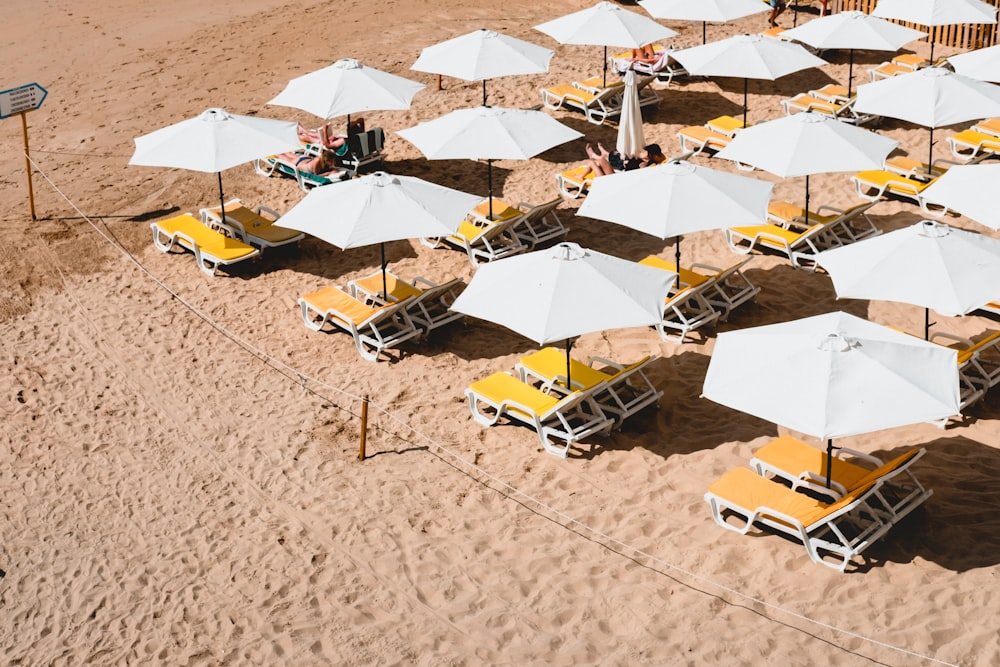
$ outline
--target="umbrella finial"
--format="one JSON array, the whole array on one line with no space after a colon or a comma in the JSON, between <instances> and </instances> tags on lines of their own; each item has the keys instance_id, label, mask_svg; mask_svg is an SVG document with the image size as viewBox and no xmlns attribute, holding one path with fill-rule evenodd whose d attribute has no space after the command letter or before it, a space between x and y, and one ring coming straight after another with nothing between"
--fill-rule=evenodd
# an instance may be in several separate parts
<instances>
[{"instance_id":1,"label":"umbrella finial","mask_svg":"<svg viewBox=\"0 0 1000 667\"><path fill-rule=\"evenodd\" d=\"M333 65L335 67L342 70L359 69L363 66L362 65L359 60L351 58L344 58L336 61Z\"/></svg>"},{"instance_id":2,"label":"umbrella finial","mask_svg":"<svg viewBox=\"0 0 1000 667\"><path fill-rule=\"evenodd\" d=\"M362 177L370 182L371 185L377 187L382 187L399 184L400 182L395 176L383 171L376 171Z\"/></svg>"},{"instance_id":3,"label":"umbrella finial","mask_svg":"<svg viewBox=\"0 0 1000 667\"><path fill-rule=\"evenodd\" d=\"M923 220L918 223L920 227L919 235L930 238L941 238L950 234L950 228L947 224L931 220Z\"/></svg>"},{"instance_id":4,"label":"umbrella finial","mask_svg":"<svg viewBox=\"0 0 1000 667\"><path fill-rule=\"evenodd\" d=\"M849 337L841 331L828 334L819 344L818 349L831 352L847 352L857 345L857 341Z\"/></svg>"},{"instance_id":5,"label":"umbrella finial","mask_svg":"<svg viewBox=\"0 0 1000 667\"><path fill-rule=\"evenodd\" d=\"M209 108L200 115L199 119L205 122L219 122L231 119L230 114L221 108Z\"/></svg>"},{"instance_id":6,"label":"umbrella finial","mask_svg":"<svg viewBox=\"0 0 1000 667\"><path fill-rule=\"evenodd\" d=\"M551 256L556 259L567 261L577 260L586 257L587 253L579 244L571 242L563 242L553 246L553 252Z\"/></svg>"}]
</instances>

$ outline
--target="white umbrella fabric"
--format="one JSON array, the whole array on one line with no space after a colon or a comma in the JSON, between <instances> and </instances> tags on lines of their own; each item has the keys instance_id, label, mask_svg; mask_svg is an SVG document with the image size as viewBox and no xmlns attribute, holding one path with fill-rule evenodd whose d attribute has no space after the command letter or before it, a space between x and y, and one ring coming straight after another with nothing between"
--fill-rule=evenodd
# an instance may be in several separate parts
<instances>
[{"instance_id":1,"label":"white umbrella fabric","mask_svg":"<svg viewBox=\"0 0 1000 667\"><path fill-rule=\"evenodd\" d=\"M997 186L1000 182L1000 164L955 165L937 179L921 193L922 199L958 212L994 230L1000 230L1000 194L997 190Z\"/></svg>"},{"instance_id":2,"label":"white umbrella fabric","mask_svg":"<svg viewBox=\"0 0 1000 667\"><path fill-rule=\"evenodd\" d=\"M674 279L673 273L584 248L577 244L564 242L549 248L498 260L481 266L450 309L481 319L500 324L542 345L563 340L567 342L567 374L568 378L571 339L587 333L609 329L654 325L661 320L663 304Z\"/></svg>"},{"instance_id":3,"label":"white umbrella fabric","mask_svg":"<svg viewBox=\"0 0 1000 667\"><path fill-rule=\"evenodd\" d=\"M993 83L1000 83L1000 44L990 47L978 49L951 56L947 59L956 73L972 78Z\"/></svg>"},{"instance_id":4,"label":"white umbrella fabric","mask_svg":"<svg viewBox=\"0 0 1000 667\"><path fill-rule=\"evenodd\" d=\"M281 92L267 103L300 109L325 120L370 110L408 110L415 94L425 88L423 84L361 64L358 60L345 58L335 61L332 65L292 79Z\"/></svg>"},{"instance_id":5,"label":"white umbrella fabric","mask_svg":"<svg viewBox=\"0 0 1000 667\"><path fill-rule=\"evenodd\" d=\"M703 25L703 44L706 43L706 22L723 23L756 14L771 11L769 6L756 0L699 0L695 3L688 0L639 0L638 4L654 18L661 19L696 21L701 21Z\"/></svg>"},{"instance_id":6,"label":"white umbrella fabric","mask_svg":"<svg viewBox=\"0 0 1000 667\"><path fill-rule=\"evenodd\" d=\"M818 49L850 49L848 88L848 96L850 96L852 87L854 50L896 51L908 42L928 35L926 33L857 11L846 11L811 20L803 25L783 32L782 38L792 39L809 45Z\"/></svg>"},{"instance_id":7,"label":"white umbrella fabric","mask_svg":"<svg viewBox=\"0 0 1000 667\"><path fill-rule=\"evenodd\" d=\"M578 211L578 215L616 223L664 239L677 236L675 248L675 266L680 267L680 238L683 234L732 226L761 224L765 221L773 184L747 176L714 170L685 161L672 161L662 165L608 175L594 180L587 197ZM633 195L637 192L656 193L655 202Z\"/></svg>"},{"instance_id":8,"label":"white umbrella fabric","mask_svg":"<svg viewBox=\"0 0 1000 667\"><path fill-rule=\"evenodd\" d=\"M906 303L925 307L925 339L929 334L929 308L948 316L964 315L997 298L1000 284L1000 240L930 220L924 220L914 225L817 254L817 263L825 269L833 281L838 298L874 299Z\"/></svg>"},{"instance_id":9,"label":"white umbrella fabric","mask_svg":"<svg viewBox=\"0 0 1000 667\"><path fill-rule=\"evenodd\" d=\"M747 115L747 88L749 79L773 80L804 69L826 65L825 61L810 53L800 45L756 34L752 35L738 35L711 43L675 51L672 55L691 75L744 78L743 120L746 127Z\"/></svg>"},{"instance_id":10,"label":"white umbrella fabric","mask_svg":"<svg viewBox=\"0 0 1000 667\"><path fill-rule=\"evenodd\" d=\"M180 168L204 172L216 172L218 177L220 204L225 207L221 175L222 171L266 155L280 153L300 147L296 123L272 119L231 114L220 108L210 108L196 116L134 139L136 147L128 165Z\"/></svg>"},{"instance_id":11,"label":"white umbrella fabric","mask_svg":"<svg viewBox=\"0 0 1000 667\"><path fill-rule=\"evenodd\" d=\"M314 188L297 204L281 217L281 226L307 233L343 249L381 244L383 287L385 293L385 259L384 246L385 242L429 236L441 236L454 233L464 218L480 201L479 197L412 177L376 172L338 184Z\"/></svg>"},{"instance_id":12,"label":"white umbrella fabric","mask_svg":"<svg viewBox=\"0 0 1000 667\"><path fill-rule=\"evenodd\" d=\"M997 22L997 8L980 0L880 0L871 15L880 18L899 20L930 27L958 24L992 24ZM933 61L934 40L931 36L931 49L930 60Z\"/></svg>"},{"instance_id":13,"label":"white umbrella fabric","mask_svg":"<svg viewBox=\"0 0 1000 667\"><path fill-rule=\"evenodd\" d=\"M933 161L933 132L935 128L976 119L1000 115L1000 87L992 84L961 75L940 67L930 67L859 86L855 106L858 111L904 120L930 128L928 169Z\"/></svg>"},{"instance_id":14,"label":"white umbrella fabric","mask_svg":"<svg viewBox=\"0 0 1000 667\"><path fill-rule=\"evenodd\" d=\"M411 70L444 75L468 81L483 81L483 105L487 105L486 90L486 80L503 76L544 73L548 71L554 51L535 44L486 29L481 29L422 49L421 53Z\"/></svg>"},{"instance_id":15,"label":"white umbrella fabric","mask_svg":"<svg viewBox=\"0 0 1000 667\"><path fill-rule=\"evenodd\" d=\"M812 112L805 112L768 121L742 130L716 156L761 168L783 178L805 175L806 179L806 192L805 207L808 223L809 197L809 178L811 174L852 171L881 168L887 155L897 146L898 142L870 131Z\"/></svg>"},{"instance_id":16,"label":"white umbrella fabric","mask_svg":"<svg viewBox=\"0 0 1000 667\"><path fill-rule=\"evenodd\" d=\"M718 334L703 386L703 397L827 442L828 461L832 459L833 439L921 422L943 419L960 413L959 383L956 351L842 312L835 312L792 321Z\"/></svg>"},{"instance_id":17,"label":"white umbrella fabric","mask_svg":"<svg viewBox=\"0 0 1000 667\"><path fill-rule=\"evenodd\" d=\"M563 44L604 46L604 78L605 84L607 79L607 47L638 48L651 43L676 36L678 33L644 15L630 11L605 0L598 3L589 8L566 15L533 27Z\"/></svg>"},{"instance_id":18,"label":"white umbrella fabric","mask_svg":"<svg viewBox=\"0 0 1000 667\"><path fill-rule=\"evenodd\" d=\"M583 136L580 132L568 127L542 111L483 106L453 111L430 121L423 122L413 127L398 131L399 135L414 145L429 159L486 159L488 167L488 184L491 218L493 193L492 178L492 161L499 159L528 159L555 146Z\"/></svg>"},{"instance_id":19,"label":"white umbrella fabric","mask_svg":"<svg viewBox=\"0 0 1000 667\"><path fill-rule=\"evenodd\" d=\"M645 143L635 72L630 69L625 73L624 82L623 101L618 130L616 148L619 153L626 156L635 157L643 150Z\"/></svg>"}]
</instances>

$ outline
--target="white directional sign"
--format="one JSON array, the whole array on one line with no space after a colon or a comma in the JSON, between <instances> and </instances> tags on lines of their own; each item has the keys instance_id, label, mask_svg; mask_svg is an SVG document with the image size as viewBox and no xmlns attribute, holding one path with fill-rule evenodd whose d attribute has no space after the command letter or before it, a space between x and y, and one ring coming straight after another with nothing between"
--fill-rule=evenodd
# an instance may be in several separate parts
<instances>
[{"instance_id":1,"label":"white directional sign","mask_svg":"<svg viewBox=\"0 0 1000 667\"><path fill-rule=\"evenodd\" d=\"M47 95L47 91L36 83L33 83L0 92L0 118L5 118L10 116L39 108Z\"/></svg>"}]
</instances>

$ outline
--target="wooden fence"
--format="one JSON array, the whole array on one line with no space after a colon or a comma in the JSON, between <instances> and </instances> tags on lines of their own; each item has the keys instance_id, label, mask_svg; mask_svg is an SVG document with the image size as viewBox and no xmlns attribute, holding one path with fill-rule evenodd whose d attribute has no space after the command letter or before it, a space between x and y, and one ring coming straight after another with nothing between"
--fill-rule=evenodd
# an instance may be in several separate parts
<instances>
[{"instance_id":1,"label":"wooden fence","mask_svg":"<svg viewBox=\"0 0 1000 667\"><path fill-rule=\"evenodd\" d=\"M906 23L902 24L930 33L930 38L936 44L961 48L965 50L969 50L991 46L997 44L997 24L948 25L932 28ZM829 0L828 6L831 13L852 10L857 10L867 13L871 13L877 4L877 0ZM989 4L1000 7L1000 0L983 0Z\"/></svg>"}]
</instances>

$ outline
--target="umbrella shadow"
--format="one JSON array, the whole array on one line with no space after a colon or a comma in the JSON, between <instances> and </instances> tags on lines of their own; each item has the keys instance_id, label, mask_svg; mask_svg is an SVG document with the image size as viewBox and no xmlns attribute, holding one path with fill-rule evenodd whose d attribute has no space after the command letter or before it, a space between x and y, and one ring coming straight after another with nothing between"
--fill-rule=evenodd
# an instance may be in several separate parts
<instances>
[{"instance_id":1,"label":"umbrella shadow","mask_svg":"<svg viewBox=\"0 0 1000 667\"><path fill-rule=\"evenodd\" d=\"M994 482L1000 475L1000 450L962 436L938 438L923 444L927 451L926 455L914 465L913 473L926 488L933 490L933 495L918 509L903 519L867 552L871 566L886 562L908 563L919 557L958 573L1000 564L1000 516L994 511L1000 504L1000 487ZM874 453L885 461L898 456L910 447Z\"/></svg>"},{"instance_id":2,"label":"umbrella shadow","mask_svg":"<svg viewBox=\"0 0 1000 667\"><path fill-rule=\"evenodd\" d=\"M869 301L853 299L838 300L831 280L825 273L804 271L793 268L790 264L782 264L765 269L749 267L745 272L750 281L761 288L754 304L748 304L739 309L734 310L727 322L719 324L719 331L743 327L747 317L752 317L754 325L767 325L837 311L841 311L865 318Z\"/></svg>"},{"instance_id":3,"label":"umbrella shadow","mask_svg":"<svg viewBox=\"0 0 1000 667\"><path fill-rule=\"evenodd\" d=\"M300 273L313 275L329 282L341 281L344 276L365 270L376 271L381 269L381 253L379 244L343 250L314 237L308 236L300 242L298 248L290 247L270 249L265 254L264 262L268 262L268 267L259 273L265 273L283 270L292 270ZM388 271L394 262L405 258L413 258L418 255L409 241L397 241L385 243L385 254ZM278 260L279 252L283 251L282 256Z\"/></svg>"},{"instance_id":4,"label":"umbrella shadow","mask_svg":"<svg viewBox=\"0 0 1000 667\"><path fill-rule=\"evenodd\" d=\"M428 160L424 158L416 158L390 161L385 162L385 171L392 174L417 177L435 184L473 194L480 194L485 198L488 194L488 168L486 162L465 159L445 160ZM498 166L495 162L492 166L492 176L494 196L503 191L504 185L512 170Z\"/></svg>"},{"instance_id":5,"label":"umbrella shadow","mask_svg":"<svg viewBox=\"0 0 1000 667\"><path fill-rule=\"evenodd\" d=\"M742 114L742 105L725 96L713 91L697 91L678 88L670 90L670 94L661 96L659 107L659 113L671 118L672 122L690 124L702 124L711 119L722 115L735 116ZM742 96L742 79L739 79L739 91Z\"/></svg>"},{"instance_id":6,"label":"umbrella shadow","mask_svg":"<svg viewBox=\"0 0 1000 667\"><path fill-rule=\"evenodd\" d=\"M452 354L466 361L473 361L487 359L491 360L510 355L523 355L537 350L539 346L532 341L500 325L468 316L463 319L464 324L458 324L434 330L428 341L434 344L422 352L428 356L443 353Z\"/></svg>"},{"instance_id":7,"label":"umbrella shadow","mask_svg":"<svg viewBox=\"0 0 1000 667\"><path fill-rule=\"evenodd\" d=\"M816 68L811 68L789 74L773 81L760 79L749 79L747 83L748 107L752 112L759 107L759 103L755 104L755 97L778 95L788 97L832 83L839 83L825 72ZM729 77L713 77L720 89L731 95L736 96L742 101L744 86L744 79ZM765 115L769 118L774 116L773 112ZM738 106L741 114L743 106Z\"/></svg>"}]
</instances>

